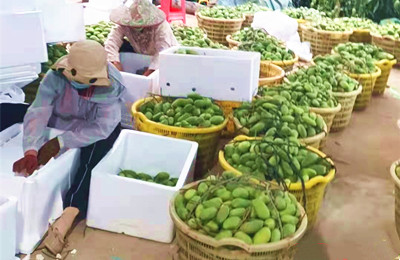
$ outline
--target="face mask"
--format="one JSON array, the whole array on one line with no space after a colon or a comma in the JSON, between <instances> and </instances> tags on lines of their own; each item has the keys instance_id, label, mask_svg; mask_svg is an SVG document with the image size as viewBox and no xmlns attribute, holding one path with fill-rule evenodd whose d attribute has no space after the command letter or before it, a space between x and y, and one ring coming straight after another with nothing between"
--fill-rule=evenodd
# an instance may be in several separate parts
<instances>
[{"instance_id":1,"label":"face mask","mask_svg":"<svg viewBox=\"0 0 400 260\"><path fill-rule=\"evenodd\" d=\"M86 89L90 87L90 85L88 84L83 84L73 81L71 81L71 84L74 89L79 90Z\"/></svg>"}]
</instances>

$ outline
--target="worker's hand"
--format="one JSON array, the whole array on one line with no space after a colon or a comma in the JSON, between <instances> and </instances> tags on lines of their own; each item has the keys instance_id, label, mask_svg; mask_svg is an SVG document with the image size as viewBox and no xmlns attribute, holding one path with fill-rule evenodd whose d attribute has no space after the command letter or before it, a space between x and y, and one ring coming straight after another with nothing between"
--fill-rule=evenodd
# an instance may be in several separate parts
<instances>
[{"instance_id":1,"label":"worker's hand","mask_svg":"<svg viewBox=\"0 0 400 260\"><path fill-rule=\"evenodd\" d=\"M152 74L155 70L149 69L145 71L143 75L147 77L148 76Z\"/></svg>"},{"instance_id":2,"label":"worker's hand","mask_svg":"<svg viewBox=\"0 0 400 260\"><path fill-rule=\"evenodd\" d=\"M30 154L26 154L25 156L17 161L13 164L13 172L18 173L24 173L26 177L27 176L31 175L38 167L38 160L36 155Z\"/></svg>"},{"instance_id":3,"label":"worker's hand","mask_svg":"<svg viewBox=\"0 0 400 260\"><path fill-rule=\"evenodd\" d=\"M123 71L123 68L121 63L117 61L112 61L114 62L110 62L120 71Z\"/></svg>"},{"instance_id":4,"label":"worker's hand","mask_svg":"<svg viewBox=\"0 0 400 260\"><path fill-rule=\"evenodd\" d=\"M57 137L50 140L46 143L39 149L37 159L38 157L38 165L45 165L51 158L56 156L59 153L60 149L60 144Z\"/></svg>"}]
</instances>

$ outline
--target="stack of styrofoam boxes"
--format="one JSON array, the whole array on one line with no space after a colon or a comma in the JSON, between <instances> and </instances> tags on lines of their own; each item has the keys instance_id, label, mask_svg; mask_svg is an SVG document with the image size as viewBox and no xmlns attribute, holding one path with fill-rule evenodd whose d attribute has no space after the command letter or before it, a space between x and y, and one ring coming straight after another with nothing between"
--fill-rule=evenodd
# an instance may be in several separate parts
<instances>
[{"instance_id":1,"label":"stack of styrofoam boxes","mask_svg":"<svg viewBox=\"0 0 400 260\"><path fill-rule=\"evenodd\" d=\"M256 94L258 89L258 85L260 61L260 53L250 52L234 51L175 46L160 52L160 87L162 95L171 96L185 96L190 93L195 92L203 96L207 96L220 101L251 101ZM183 55L174 53L180 48L189 49L198 53L200 55Z\"/></svg>"},{"instance_id":2,"label":"stack of styrofoam boxes","mask_svg":"<svg viewBox=\"0 0 400 260\"><path fill-rule=\"evenodd\" d=\"M133 121L131 113L131 107L133 103L139 99L147 97L151 93L155 94L159 94L159 71L157 70L147 77L136 73L142 69L149 67L151 60L151 56L143 55L132 53L121 53L120 58L121 62L124 72L120 72L123 78L124 84L127 90L126 94L124 98L124 106L122 107L121 120L121 125L125 128L133 129Z\"/></svg>"},{"instance_id":3,"label":"stack of styrofoam boxes","mask_svg":"<svg viewBox=\"0 0 400 260\"><path fill-rule=\"evenodd\" d=\"M97 166L93 169L90 188L89 206L87 218L87 225L92 227L166 243L172 242L174 234L172 221L169 214L169 202L173 195L188 181L192 181L198 144L194 142L166 137L130 130L123 130L113 147ZM147 173L153 176L162 171L170 173L171 177L179 178L176 186L172 187L119 176L117 175L121 168Z\"/></svg>"},{"instance_id":4,"label":"stack of styrofoam boxes","mask_svg":"<svg viewBox=\"0 0 400 260\"><path fill-rule=\"evenodd\" d=\"M1 136L4 140L0 140L0 196L7 197L15 197L18 199L16 224L17 228L16 252L28 254L32 252L47 230L49 223L59 217L63 210L62 198L70 187L78 166L80 151L79 149L71 149L64 153L56 159L52 159L44 166L28 177L16 176L12 171L12 167L14 162L23 157L21 123L17 132L14 127L5 134ZM52 129L44 132L44 138L49 139L62 132Z\"/></svg>"},{"instance_id":5,"label":"stack of styrofoam boxes","mask_svg":"<svg viewBox=\"0 0 400 260\"><path fill-rule=\"evenodd\" d=\"M0 196L0 252L0 260L13 260L17 258L15 258L16 248L16 232L17 210L17 202L16 198L9 198Z\"/></svg>"}]
</instances>

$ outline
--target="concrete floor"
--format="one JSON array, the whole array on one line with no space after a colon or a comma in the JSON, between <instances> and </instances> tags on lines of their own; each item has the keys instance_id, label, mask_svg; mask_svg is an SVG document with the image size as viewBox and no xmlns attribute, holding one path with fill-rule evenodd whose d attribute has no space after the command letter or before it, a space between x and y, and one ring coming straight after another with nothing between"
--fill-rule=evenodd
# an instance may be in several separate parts
<instances>
[{"instance_id":1,"label":"concrete floor","mask_svg":"<svg viewBox=\"0 0 400 260\"><path fill-rule=\"evenodd\" d=\"M330 134L325 152L333 158L338 170L336 177L333 182L329 185L324 202L319 214L319 220L312 232L305 236L299 245L296 260L360 260L395 259L400 253L400 241L395 230L393 185L389 173L390 164L400 157L400 99L394 97L388 88L383 96L374 97L371 103L365 111L359 112L354 112L350 126L342 132ZM143 259L148 260L173 259L172 254L176 249L173 244L167 245L123 235L85 227L84 220L72 232L69 237L69 244L63 255L67 255L66 259L131 260ZM400 93L400 70L393 70L389 84L392 88ZM67 252L75 248L78 252L73 255ZM42 253L39 249L34 255Z\"/></svg>"}]
</instances>

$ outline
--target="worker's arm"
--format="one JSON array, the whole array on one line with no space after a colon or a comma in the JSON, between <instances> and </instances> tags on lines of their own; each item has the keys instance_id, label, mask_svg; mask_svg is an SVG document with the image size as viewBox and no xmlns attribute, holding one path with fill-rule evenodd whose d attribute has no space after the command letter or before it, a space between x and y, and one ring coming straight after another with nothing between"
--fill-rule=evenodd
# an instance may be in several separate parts
<instances>
[{"instance_id":1,"label":"worker's arm","mask_svg":"<svg viewBox=\"0 0 400 260\"><path fill-rule=\"evenodd\" d=\"M122 69L119 56L119 50L123 43L124 34L124 30L122 26L118 25L116 25L111 31L105 43L105 49L107 53L107 57L108 61L109 61L117 67L117 69L121 71Z\"/></svg>"}]
</instances>

